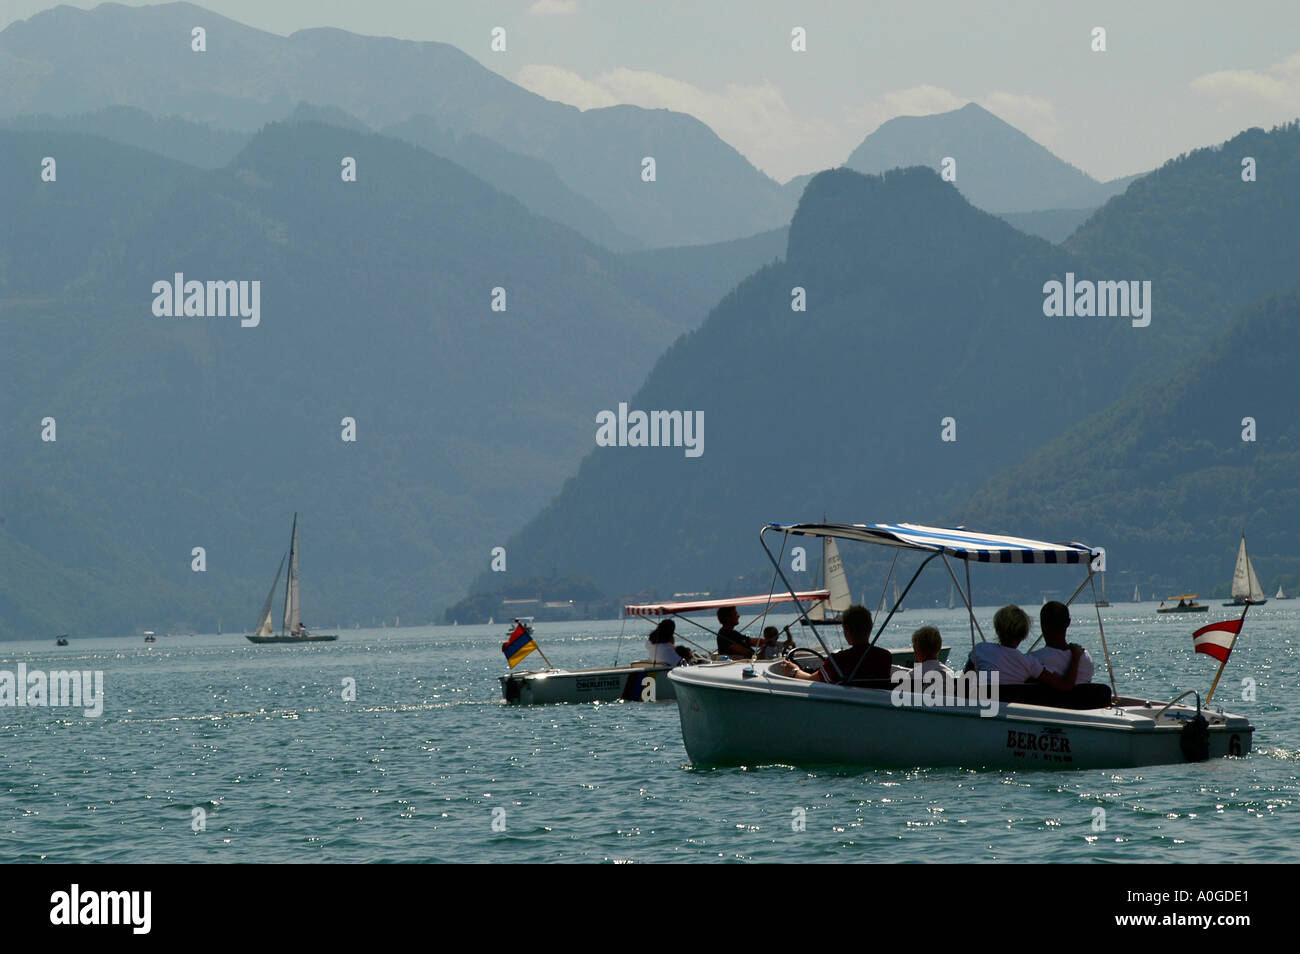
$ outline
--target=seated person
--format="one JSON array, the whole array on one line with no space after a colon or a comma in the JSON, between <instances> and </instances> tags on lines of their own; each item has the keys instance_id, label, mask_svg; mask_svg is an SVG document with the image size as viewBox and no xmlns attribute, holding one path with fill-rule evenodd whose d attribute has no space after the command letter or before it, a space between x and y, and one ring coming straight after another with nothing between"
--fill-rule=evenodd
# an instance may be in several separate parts
<instances>
[{"instance_id":1,"label":"seated person","mask_svg":"<svg viewBox=\"0 0 1300 954\"><path fill-rule=\"evenodd\" d=\"M982 642L976 645L967 662L966 671L996 671L999 675L999 683L1003 685L1024 685L1032 680L1066 693L1073 688L1076 680L1079 658L1083 651L1082 647L1071 644L1072 657L1064 675L1059 675L1045 668L1040 660L1022 653L1017 648L1029 634L1030 622L1026 613L1016 605L1012 604L999 609L994 618L994 626L999 642Z\"/></svg>"},{"instance_id":2,"label":"seated person","mask_svg":"<svg viewBox=\"0 0 1300 954\"><path fill-rule=\"evenodd\" d=\"M776 626L769 626L764 629L763 636L763 641L759 649L758 658L766 660L780 658L784 650L794 647L794 641L788 635L784 643L778 643L780 632Z\"/></svg>"},{"instance_id":3,"label":"seated person","mask_svg":"<svg viewBox=\"0 0 1300 954\"><path fill-rule=\"evenodd\" d=\"M1045 668L1059 675L1063 675L1069 667L1071 651L1065 637L1071 622L1068 606L1058 601L1049 601L1040 609L1040 626L1046 646L1028 654L1042 663ZM1076 685L1092 683L1096 667L1086 650L1079 656Z\"/></svg>"},{"instance_id":4,"label":"seated person","mask_svg":"<svg viewBox=\"0 0 1300 954\"><path fill-rule=\"evenodd\" d=\"M844 611L841 620L845 639L850 648L834 653L815 674L805 672L789 660L783 661L782 670L785 675L804 680L829 683L856 682L867 680L889 680L892 668L892 656L887 650L871 645L872 619L870 611L860 604L854 604Z\"/></svg>"},{"instance_id":5,"label":"seated person","mask_svg":"<svg viewBox=\"0 0 1300 954\"><path fill-rule=\"evenodd\" d=\"M749 659L753 654L753 647L761 641L745 636L736 629L740 618L737 608L732 606L717 609L717 617L721 627L717 633L717 653L736 659Z\"/></svg>"},{"instance_id":6,"label":"seated person","mask_svg":"<svg viewBox=\"0 0 1300 954\"><path fill-rule=\"evenodd\" d=\"M942 646L941 634L937 628L932 626L923 626L914 631L911 641L915 660L921 667L923 675L936 670L946 677L956 676L952 669L938 659Z\"/></svg>"},{"instance_id":7,"label":"seated person","mask_svg":"<svg viewBox=\"0 0 1300 954\"><path fill-rule=\"evenodd\" d=\"M659 623L655 630L650 633L646 644L649 661L657 665L678 666L690 657L690 650L675 645L675 622L671 619L665 619Z\"/></svg>"}]
</instances>

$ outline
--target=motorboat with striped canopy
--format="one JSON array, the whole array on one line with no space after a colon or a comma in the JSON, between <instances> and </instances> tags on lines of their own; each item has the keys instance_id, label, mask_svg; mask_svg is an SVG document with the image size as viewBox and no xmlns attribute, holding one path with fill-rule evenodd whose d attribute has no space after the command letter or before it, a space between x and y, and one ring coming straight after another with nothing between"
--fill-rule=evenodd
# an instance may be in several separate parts
<instances>
[{"instance_id":1,"label":"motorboat with striped canopy","mask_svg":"<svg viewBox=\"0 0 1300 954\"><path fill-rule=\"evenodd\" d=\"M1168 703L1119 693L1094 587L1104 551L1079 542L1054 543L1013 536L915 524L770 524L762 528L759 539L781 582L793 594L780 559L768 540L799 537L824 538L888 548L920 559L902 594L904 601L921 574L932 566L942 571L967 611L972 648L985 637L971 597L971 565L1057 566L1083 575L1067 605L1091 588L1097 627L1096 637L1109 671L1109 685L1089 683L1062 694L1037 685L1002 685L987 673L977 693L978 672L948 679L945 686L896 669L892 680L860 685L799 679L787 674L782 662L720 663L677 669L667 677L676 687L684 743L691 761L699 765L838 764L890 767L960 766L1005 769L1115 768L1194 761L1249 753L1254 728L1245 717L1210 708L1194 690L1182 693ZM872 632L875 645L894 615L892 611ZM822 641L823 656L833 662L831 649Z\"/></svg>"}]
</instances>

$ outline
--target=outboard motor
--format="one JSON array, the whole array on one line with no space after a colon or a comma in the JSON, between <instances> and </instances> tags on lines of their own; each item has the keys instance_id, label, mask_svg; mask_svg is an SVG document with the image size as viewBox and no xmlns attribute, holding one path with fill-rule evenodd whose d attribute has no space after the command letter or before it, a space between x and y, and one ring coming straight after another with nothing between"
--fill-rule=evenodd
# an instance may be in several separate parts
<instances>
[{"instance_id":1,"label":"outboard motor","mask_svg":"<svg viewBox=\"0 0 1300 954\"><path fill-rule=\"evenodd\" d=\"M1199 762L1209 760L1210 740L1209 723L1201 713L1201 702L1198 692L1197 697L1197 713L1195 717L1181 728L1180 744L1183 755L1188 761Z\"/></svg>"}]
</instances>

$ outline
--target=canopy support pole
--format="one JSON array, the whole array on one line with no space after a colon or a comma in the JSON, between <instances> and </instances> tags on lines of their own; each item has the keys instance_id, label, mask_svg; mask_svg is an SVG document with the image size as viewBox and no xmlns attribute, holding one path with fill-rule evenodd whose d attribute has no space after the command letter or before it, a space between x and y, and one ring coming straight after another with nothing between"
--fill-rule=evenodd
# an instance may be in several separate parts
<instances>
[{"instance_id":1,"label":"canopy support pole","mask_svg":"<svg viewBox=\"0 0 1300 954\"><path fill-rule=\"evenodd\" d=\"M1100 612L1100 607L1096 605L1096 589L1094 584L1092 588L1094 599L1094 608L1097 618L1098 626L1112 690L1112 702L1119 699L1113 667L1105 635ZM1090 565L1087 581L1091 581L1093 577L1093 572Z\"/></svg>"},{"instance_id":2,"label":"canopy support pole","mask_svg":"<svg viewBox=\"0 0 1300 954\"><path fill-rule=\"evenodd\" d=\"M967 590L963 590L962 585L957 579L946 554L941 553L945 564L957 592L963 596L963 602L968 610L970 622L970 633L973 652L975 645L975 632L979 625L973 613L973 606L969 592L969 562L966 560ZM981 628L979 628L981 640L986 640Z\"/></svg>"},{"instance_id":3,"label":"canopy support pole","mask_svg":"<svg viewBox=\"0 0 1300 954\"><path fill-rule=\"evenodd\" d=\"M786 586L792 600L796 605L801 616L807 617L808 612L803 603L797 596L797 592L787 579L781 566L779 558L774 557L766 543L765 534L770 527L766 526L760 530L760 542L781 579ZM812 626L813 633L822 647L828 660L842 680L844 674L833 657L833 653L822 638L818 626ZM788 533L783 532L783 537L788 537ZM784 539L781 552L784 553Z\"/></svg>"},{"instance_id":4,"label":"canopy support pole","mask_svg":"<svg viewBox=\"0 0 1300 954\"><path fill-rule=\"evenodd\" d=\"M904 600L920 574L931 561L941 553L935 552L926 558L920 565L912 576L902 594L882 623L871 641L872 646L876 643L886 627L897 611L898 607Z\"/></svg>"}]
</instances>

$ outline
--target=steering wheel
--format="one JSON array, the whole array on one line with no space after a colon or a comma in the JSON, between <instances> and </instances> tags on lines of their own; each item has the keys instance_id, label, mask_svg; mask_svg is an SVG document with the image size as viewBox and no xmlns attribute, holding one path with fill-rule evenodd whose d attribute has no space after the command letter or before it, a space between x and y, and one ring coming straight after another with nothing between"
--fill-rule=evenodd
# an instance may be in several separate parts
<instances>
[{"instance_id":1,"label":"steering wheel","mask_svg":"<svg viewBox=\"0 0 1300 954\"><path fill-rule=\"evenodd\" d=\"M817 672L827 661L827 657L818 651L810 648L798 647L789 650L784 654L784 658L803 671L809 673ZM797 657L805 655L813 656L818 662L811 668Z\"/></svg>"}]
</instances>

